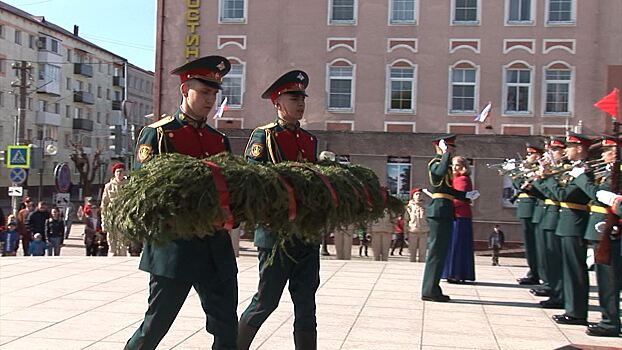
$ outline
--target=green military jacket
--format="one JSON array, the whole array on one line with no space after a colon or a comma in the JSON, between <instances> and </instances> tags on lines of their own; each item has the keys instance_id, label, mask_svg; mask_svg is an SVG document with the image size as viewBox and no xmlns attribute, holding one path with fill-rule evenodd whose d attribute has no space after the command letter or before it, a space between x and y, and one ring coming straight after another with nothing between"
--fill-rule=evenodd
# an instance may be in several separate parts
<instances>
[{"instance_id":1,"label":"green military jacket","mask_svg":"<svg viewBox=\"0 0 622 350\"><path fill-rule=\"evenodd\" d=\"M215 232L213 236L202 238L195 238L188 240L176 240L160 245L146 242L141 258L139 269L149 272L155 275L186 280L193 280L197 278L218 278L225 279L233 277L237 272L236 262L230 238L226 230ZM146 162L161 153L177 153L186 154L199 158L203 158L223 151L230 152L230 145L226 136L207 125L197 125L179 110L172 116L164 117L159 121L143 128L138 139L136 161L133 168L138 169Z\"/></svg>"},{"instance_id":2,"label":"green military jacket","mask_svg":"<svg viewBox=\"0 0 622 350\"><path fill-rule=\"evenodd\" d=\"M595 184L591 176L584 173L575 179L576 184L591 200L589 218L584 238L588 240L596 241L600 239L600 234L596 231L595 226L598 222L606 221L607 212L607 206L597 200L596 193L599 190L605 190L610 191L610 187L609 176L606 176L600 184Z\"/></svg>"},{"instance_id":3,"label":"green military jacket","mask_svg":"<svg viewBox=\"0 0 622 350\"><path fill-rule=\"evenodd\" d=\"M428 163L429 181L433 198L426 210L426 216L430 218L448 219L452 220L454 217L454 211L453 200L449 197L442 197L434 198L436 194L451 196L461 200L466 200L466 192L456 190L452 188L451 179L451 155L447 152L442 155L437 155Z\"/></svg>"},{"instance_id":4,"label":"green military jacket","mask_svg":"<svg viewBox=\"0 0 622 350\"><path fill-rule=\"evenodd\" d=\"M542 180L534 180L531 185L538 190L544 197L544 205L543 214L539 224L540 229L544 230L553 231L556 229L559 218L559 207L558 202L551 198L553 197L548 188L544 185Z\"/></svg>"},{"instance_id":5,"label":"green military jacket","mask_svg":"<svg viewBox=\"0 0 622 350\"><path fill-rule=\"evenodd\" d=\"M317 154L317 138L312 134L296 125L287 124L284 120L278 118L275 122L256 128L251 135L245 150L245 157L249 163L278 163L282 161L306 161L315 162ZM272 249L277 242L277 236L265 227L260 226L255 229L254 244L259 248ZM310 244L305 244L311 248L315 248L319 242L315 242ZM303 244L303 242L293 242L296 244Z\"/></svg>"},{"instance_id":6,"label":"green military jacket","mask_svg":"<svg viewBox=\"0 0 622 350\"><path fill-rule=\"evenodd\" d=\"M549 189L553 199L560 202L560 212L559 221L556 230L556 235L563 236L574 236L583 237L585 232L589 215L587 205L591 200L580 188L576 183L576 179L572 179L566 186L561 186L556 179L550 177L544 180L544 185ZM574 206L581 209L564 207L566 205Z\"/></svg>"},{"instance_id":7,"label":"green military jacket","mask_svg":"<svg viewBox=\"0 0 622 350\"><path fill-rule=\"evenodd\" d=\"M520 178L513 180L513 186L518 190L517 197L515 203L517 207L516 214L517 218L524 219L533 218L534 211L537 201L537 199L531 195L530 195L528 190L520 188L523 180L522 178Z\"/></svg>"}]
</instances>

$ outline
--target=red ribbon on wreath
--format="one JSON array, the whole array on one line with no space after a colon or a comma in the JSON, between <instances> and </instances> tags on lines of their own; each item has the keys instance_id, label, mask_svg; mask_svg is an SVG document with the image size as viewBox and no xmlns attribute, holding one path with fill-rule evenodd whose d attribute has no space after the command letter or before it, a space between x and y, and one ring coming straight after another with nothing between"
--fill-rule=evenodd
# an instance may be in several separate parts
<instances>
[{"instance_id":1,"label":"red ribbon on wreath","mask_svg":"<svg viewBox=\"0 0 622 350\"><path fill-rule=\"evenodd\" d=\"M232 213L230 209L230 197L227 185L221 167L211 161L203 160L203 161L210 169L212 173L212 176L215 187L219 195L220 208L224 213L226 218L225 223L223 227L228 230L230 230L233 228L235 221Z\"/></svg>"},{"instance_id":2,"label":"red ribbon on wreath","mask_svg":"<svg viewBox=\"0 0 622 350\"><path fill-rule=\"evenodd\" d=\"M278 174L278 178L281 183L285 188L288 193L289 202L288 219L291 223L296 217L297 211L297 207L294 189L292 185L282 176Z\"/></svg>"}]
</instances>

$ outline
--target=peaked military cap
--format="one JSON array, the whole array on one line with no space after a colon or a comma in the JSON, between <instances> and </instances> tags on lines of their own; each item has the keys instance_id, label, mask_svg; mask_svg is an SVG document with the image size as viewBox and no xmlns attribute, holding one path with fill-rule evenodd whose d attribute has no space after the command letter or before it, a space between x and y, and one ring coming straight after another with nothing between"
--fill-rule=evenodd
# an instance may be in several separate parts
<instances>
[{"instance_id":1,"label":"peaked military cap","mask_svg":"<svg viewBox=\"0 0 622 350\"><path fill-rule=\"evenodd\" d=\"M567 146L571 145L575 145L577 144L589 147L592 143L591 139L587 136L582 134L571 132L569 132L566 138L566 144Z\"/></svg>"},{"instance_id":2,"label":"peaked military cap","mask_svg":"<svg viewBox=\"0 0 622 350\"><path fill-rule=\"evenodd\" d=\"M604 135L601 139L600 145L603 147L614 147L619 146L622 144L622 140L618 138L612 136L606 135Z\"/></svg>"},{"instance_id":3,"label":"peaked military cap","mask_svg":"<svg viewBox=\"0 0 622 350\"><path fill-rule=\"evenodd\" d=\"M309 83L308 75L304 71L298 70L293 70L279 77L261 96L264 99L270 99L274 103L279 96L286 93L291 94L296 94L306 96L308 96L305 91Z\"/></svg>"},{"instance_id":4,"label":"peaked military cap","mask_svg":"<svg viewBox=\"0 0 622 350\"><path fill-rule=\"evenodd\" d=\"M170 73L174 75L179 75L182 83L183 83L191 79L196 79L206 84L218 89L222 89L222 81L224 76L229 72L231 65L227 59L221 56L214 55L212 56L206 56L189 62L177 68L173 69Z\"/></svg>"},{"instance_id":5,"label":"peaked military cap","mask_svg":"<svg viewBox=\"0 0 622 350\"><path fill-rule=\"evenodd\" d=\"M551 137L549 143L549 148L553 148L556 147L561 148L565 148L565 139L562 137Z\"/></svg>"},{"instance_id":6,"label":"peaked military cap","mask_svg":"<svg viewBox=\"0 0 622 350\"><path fill-rule=\"evenodd\" d=\"M438 145L441 140L444 140L446 145L454 146L455 148L456 135L454 134L444 134L433 139L432 141L434 145Z\"/></svg>"},{"instance_id":7,"label":"peaked military cap","mask_svg":"<svg viewBox=\"0 0 622 350\"><path fill-rule=\"evenodd\" d=\"M526 152L529 153L535 153L542 154L544 153L544 149L542 147L534 145L528 144L526 146Z\"/></svg>"}]
</instances>

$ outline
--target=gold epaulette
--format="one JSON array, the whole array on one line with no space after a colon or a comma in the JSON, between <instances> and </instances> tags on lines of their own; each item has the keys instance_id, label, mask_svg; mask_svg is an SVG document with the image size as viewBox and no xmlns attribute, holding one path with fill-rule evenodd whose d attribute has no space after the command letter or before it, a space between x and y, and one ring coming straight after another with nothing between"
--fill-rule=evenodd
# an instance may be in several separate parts
<instances>
[{"instance_id":1,"label":"gold epaulette","mask_svg":"<svg viewBox=\"0 0 622 350\"><path fill-rule=\"evenodd\" d=\"M262 126L257 127L257 129L261 129L263 130L272 128L278 125L278 123L277 122L273 122Z\"/></svg>"},{"instance_id":2,"label":"gold epaulette","mask_svg":"<svg viewBox=\"0 0 622 350\"><path fill-rule=\"evenodd\" d=\"M153 123L148 125L148 127L155 128L161 127L162 126L174 120L174 117L169 115L167 115L163 114L161 119Z\"/></svg>"}]
</instances>

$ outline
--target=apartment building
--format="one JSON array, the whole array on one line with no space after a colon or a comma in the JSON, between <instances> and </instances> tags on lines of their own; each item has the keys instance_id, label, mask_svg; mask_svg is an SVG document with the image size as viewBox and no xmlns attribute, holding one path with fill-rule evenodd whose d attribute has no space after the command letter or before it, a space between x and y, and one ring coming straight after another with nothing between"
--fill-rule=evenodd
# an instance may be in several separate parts
<instances>
[{"instance_id":1,"label":"apartment building","mask_svg":"<svg viewBox=\"0 0 622 350\"><path fill-rule=\"evenodd\" d=\"M28 66L25 119L25 138L27 143L44 150L42 169L31 169L27 189L29 195L38 195L38 191L43 191L43 198L49 199L54 187L53 170L57 163L68 162L73 167L69 157L72 143L81 143L86 153L91 154L98 149L103 151L103 165L101 173L95 179L95 183L102 183L108 175L106 171L111 157L120 156L119 151L110 150L111 143L109 126L122 125L124 130L139 130L145 120L131 114L126 120L122 108L133 103L122 103L134 98L141 114L151 113L152 101L150 91L154 74L129 64L125 58L98 46L81 37L77 25L71 32L47 21L44 16L35 16L0 1L0 99L0 149L14 143L14 122L20 106L20 77L17 69L13 69L14 64ZM0 167L0 190L4 197L9 181L7 168ZM139 76L138 83L125 79L130 71L133 77ZM52 144L58 151L54 154L46 152ZM130 141L126 141L126 149L131 155ZM78 184L78 175L74 173L73 183Z\"/></svg>"}]
</instances>

